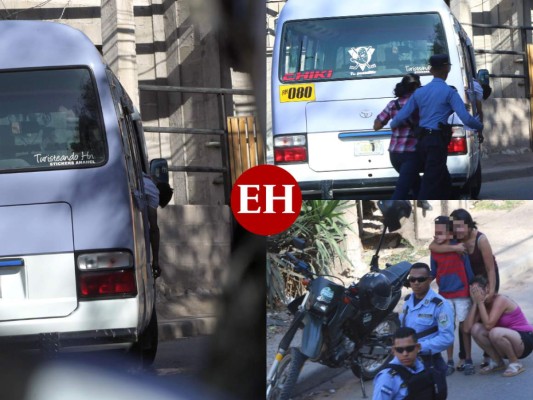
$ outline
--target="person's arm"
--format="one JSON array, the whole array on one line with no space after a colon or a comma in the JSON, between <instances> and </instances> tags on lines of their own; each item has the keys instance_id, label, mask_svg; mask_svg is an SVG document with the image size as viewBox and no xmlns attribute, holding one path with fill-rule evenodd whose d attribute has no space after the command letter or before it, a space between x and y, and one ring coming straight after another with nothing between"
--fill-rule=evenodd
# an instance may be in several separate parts
<instances>
[{"instance_id":1,"label":"person's arm","mask_svg":"<svg viewBox=\"0 0 533 400\"><path fill-rule=\"evenodd\" d=\"M373 128L376 132L377 131L381 129L385 126L377 117L374 122Z\"/></svg>"},{"instance_id":2,"label":"person's arm","mask_svg":"<svg viewBox=\"0 0 533 400\"><path fill-rule=\"evenodd\" d=\"M391 118L391 109L392 105L390 104L393 102L389 102L386 107L382 110L380 114L378 114L374 122L374 124L373 129L376 131L382 129L388 122Z\"/></svg>"},{"instance_id":3,"label":"person's arm","mask_svg":"<svg viewBox=\"0 0 533 400\"><path fill-rule=\"evenodd\" d=\"M495 265L493 252L489 242L486 236L483 235L478 238L478 246L482 254L483 260L487 274L489 286L488 297L489 301L493 297L495 293L496 281L496 269Z\"/></svg>"},{"instance_id":4,"label":"person's arm","mask_svg":"<svg viewBox=\"0 0 533 400\"><path fill-rule=\"evenodd\" d=\"M433 252L439 253L443 253L454 252L459 254L463 254L466 252L466 248L464 244L463 243L451 244L439 244L434 241L432 241L432 242L429 246L429 250Z\"/></svg>"},{"instance_id":5,"label":"person's arm","mask_svg":"<svg viewBox=\"0 0 533 400\"><path fill-rule=\"evenodd\" d=\"M457 114L461 120L464 124L475 129L479 131L483 131L483 124L473 117L468 113L464 104L459 95L456 91L451 91L450 100L450 104L452 108Z\"/></svg>"},{"instance_id":6,"label":"person's arm","mask_svg":"<svg viewBox=\"0 0 533 400\"><path fill-rule=\"evenodd\" d=\"M394 129L402 125L418 107L414 93L406 103L401 109L391 122L390 125L391 129Z\"/></svg>"},{"instance_id":7,"label":"person's arm","mask_svg":"<svg viewBox=\"0 0 533 400\"><path fill-rule=\"evenodd\" d=\"M424 353L431 351L432 354L436 354L448 348L454 341L454 314L448 302L445 299L440 306L437 306L436 315L438 331L437 335L432 336L428 339L424 338L420 339L421 346Z\"/></svg>"},{"instance_id":8,"label":"person's arm","mask_svg":"<svg viewBox=\"0 0 533 400\"><path fill-rule=\"evenodd\" d=\"M396 393L398 389L394 387L394 380L388 379L390 374L388 373L388 369L380 371L374 380L373 391L373 395L372 400L389 400L394 399Z\"/></svg>"},{"instance_id":9,"label":"person's arm","mask_svg":"<svg viewBox=\"0 0 533 400\"><path fill-rule=\"evenodd\" d=\"M508 301L504 296L499 296L494 300L489 314L487 310L485 304L485 300L487 296L485 292L478 287L472 287L471 290L472 295L471 296L473 300L477 305L478 310L481 322L488 331L495 327L502 314L503 314L508 305Z\"/></svg>"}]
</instances>

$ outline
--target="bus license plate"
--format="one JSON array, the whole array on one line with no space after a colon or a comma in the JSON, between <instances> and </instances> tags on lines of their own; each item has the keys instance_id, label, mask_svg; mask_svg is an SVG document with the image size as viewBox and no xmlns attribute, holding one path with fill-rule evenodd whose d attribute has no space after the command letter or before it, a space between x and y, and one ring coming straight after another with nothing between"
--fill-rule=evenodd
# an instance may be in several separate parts
<instances>
[{"instance_id":1,"label":"bus license plate","mask_svg":"<svg viewBox=\"0 0 533 400\"><path fill-rule=\"evenodd\" d=\"M284 85L279 87L280 93L280 102L286 102L309 101L315 101L315 88L314 84L298 84L294 85Z\"/></svg>"},{"instance_id":2,"label":"bus license plate","mask_svg":"<svg viewBox=\"0 0 533 400\"><path fill-rule=\"evenodd\" d=\"M380 155L383 154L383 145L382 141L378 140L369 140L365 141L358 141L354 143L354 155L357 156Z\"/></svg>"}]
</instances>

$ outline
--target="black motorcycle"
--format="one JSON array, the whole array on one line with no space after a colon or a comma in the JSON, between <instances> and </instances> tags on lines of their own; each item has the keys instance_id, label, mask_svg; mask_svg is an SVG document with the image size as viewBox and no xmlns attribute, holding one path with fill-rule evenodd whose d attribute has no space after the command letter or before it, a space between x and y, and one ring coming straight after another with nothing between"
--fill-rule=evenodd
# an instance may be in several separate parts
<instances>
[{"instance_id":1,"label":"black motorcycle","mask_svg":"<svg viewBox=\"0 0 533 400\"><path fill-rule=\"evenodd\" d=\"M297 272L305 277L307 282L307 293L291 302L288 307L294 317L288 330L281 340L276 356L267 376L267 400L288 400L292 393L303 365L307 360L320 363L332 368L347 367L360 379L363 396L367 397L363 381L372 379L392 358L391 350L393 333L401 326L398 316L393 310L401 297L401 290L406 280L411 264L407 262L401 262L381 270L378 265L379 253L387 229L393 231L400 228L399 218L409 216L411 212L410 202L404 201L381 201L377 203L384 216L384 227L378 247L372 259L370 272L348 287L327 278L336 278L328 275L317 275L311 272L310 266L293 253L288 252L280 257ZM303 329L300 347L289 347L298 329ZM303 250L304 242L297 239L292 242L296 249Z\"/></svg>"}]
</instances>

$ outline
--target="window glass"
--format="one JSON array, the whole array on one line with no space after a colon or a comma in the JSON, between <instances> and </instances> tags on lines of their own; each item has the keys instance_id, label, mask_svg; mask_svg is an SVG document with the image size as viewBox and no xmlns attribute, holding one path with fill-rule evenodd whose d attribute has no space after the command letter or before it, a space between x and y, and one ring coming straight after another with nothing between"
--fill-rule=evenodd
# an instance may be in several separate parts
<instances>
[{"instance_id":1,"label":"window glass","mask_svg":"<svg viewBox=\"0 0 533 400\"><path fill-rule=\"evenodd\" d=\"M46 169L87 167L102 164L106 159L106 143L96 90L89 69L74 69L18 71L0 73L0 171L19 169L41 170Z\"/></svg>"},{"instance_id":2,"label":"window glass","mask_svg":"<svg viewBox=\"0 0 533 400\"><path fill-rule=\"evenodd\" d=\"M335 79L354 79L389 76L401 76L407 73L429 74L428 60L432 54L448 53L444 30L439 15L435 13L428 14L393 15L305 20L287 22L284 26L280 58L280 78L281 82L312 81Z\"/></svg>"}]
</instances>

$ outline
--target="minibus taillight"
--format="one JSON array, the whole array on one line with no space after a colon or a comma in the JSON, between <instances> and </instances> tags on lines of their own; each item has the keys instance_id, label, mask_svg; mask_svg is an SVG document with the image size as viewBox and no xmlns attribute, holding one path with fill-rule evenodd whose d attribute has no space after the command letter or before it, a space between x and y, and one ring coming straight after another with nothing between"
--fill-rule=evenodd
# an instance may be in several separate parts
<instances>
[{"instance_id":1,"label":"minibus taillight","mask_svg":"<svg viewBox=\"0 0 533 400\"><path fill-rule=\"evenodd\" d=\"M80 299L91 299L115 297L126 297L135 296L137 292L134 268L123 270L114 270L97 272L93 271L80 273L79 277Z\"/></svg>"},{"instance_id":2,"label":"minibus taillight","mask_svg":"<svg viewBox=\"0 0 533 400\"><path fill-rule=\"evenodd\" d=\"M448 155L462 155L467 154L468 150L466 136L463 127L456 126L458 127L453 126L452 129L453 135L452 133L452 138L448 146Z\"/></svg>"},{"instance_id":3,"label":"minibus taillight","mask_svg":"<svg viewBox=\"0 0 533 400\"><path fill-rule=\"evenodd\" d=\"M274 158L276 163L292 163L307 162L307 143L305 135L287 135L285 136L278 136L274 138Z\"/></svg>"},{"instance_id":4,"label":"minibus taillight","mask_svg":"<svg viewBox=\"0 0 533 400\"><path fill-rule=\"evenodd\" d=\"M113 298L132 297L137 295L136 278L132 254L129 251L121 250L105 252L98 252L78 254L76 259L78 271L79 295L82 300L90 299Z\"/></svg>"}]
</instances>

